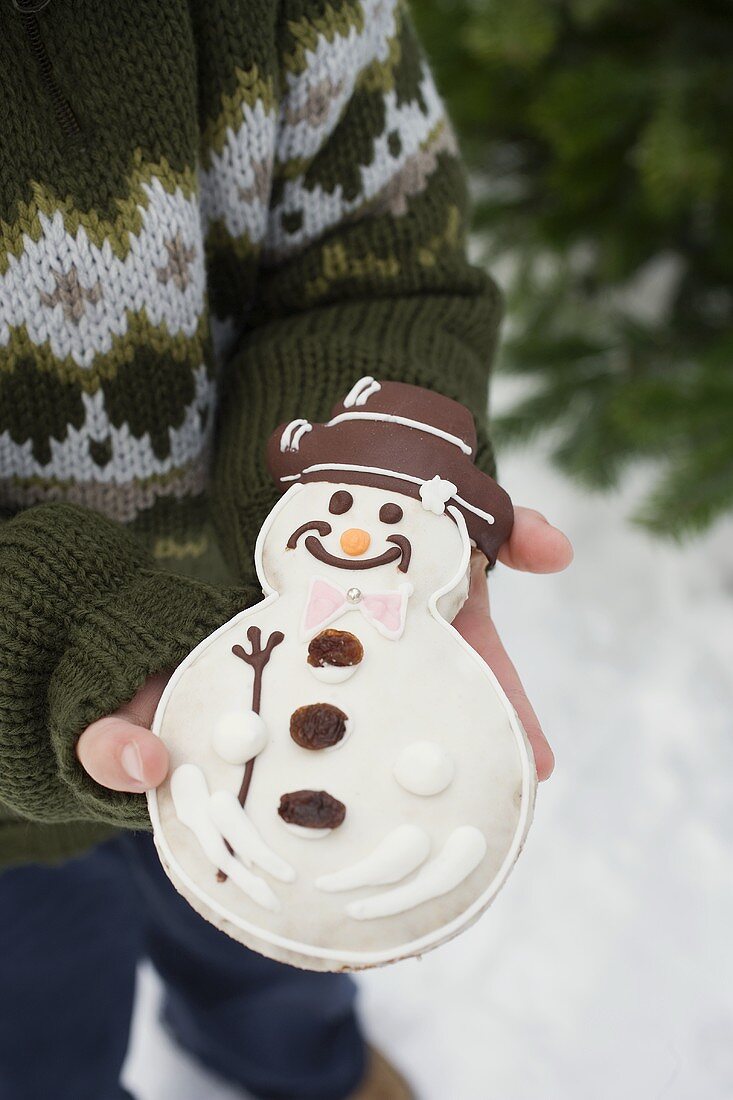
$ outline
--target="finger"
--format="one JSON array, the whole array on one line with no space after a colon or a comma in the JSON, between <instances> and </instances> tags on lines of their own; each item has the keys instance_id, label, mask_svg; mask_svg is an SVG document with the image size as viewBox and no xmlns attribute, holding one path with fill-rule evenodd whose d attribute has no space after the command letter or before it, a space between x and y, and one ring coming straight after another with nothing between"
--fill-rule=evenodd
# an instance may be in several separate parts
<instances>
[{"instance_id":1,"label":"finger","mask_svg":"<svg viewBox=\"0 0 733 1100\"><path fill-rule=\"evenodd\" d=\"M542 781L547 780L554 770L554 754L545 736L537 716L529 700L516 669L501 643L497 637L497 647L492 657L492 667L497 679L515 710L529 740L534 756L538 779Z\"/></svg>"},{"instance_id":2,"label":"finger","mask_svg":"<svg viewBox=\"0 0 733 1100\"><path fill-rule=\"evenodd\" d=\"M487 572L487 560L483 553L475 550L471 553L469 579L469 586L466 609L489 616L489 596Z\"/></svg>"},{"instance_id":3,"label":"finger","mask_svg":"<svg viewBox=\"0 0 733 1100\"><path fill-rule=\"evenodd\" d=\"M514 708L532 746L538 778L542 781L551 776L554 766L554 755L546 738L536 714L530 703L519 676L501 641L494 625L480 610L464 607L453 622L456 628L490 667L507 697Z\"/></svg>"},{"instance_id":4,"label":"finger","mask_svg":"<svg viewBox=\"0 0 733 1100\"><path fill-rule=\"evenodd\" d=\"M510 537L500 550L498 557L502 563L516 570L538 573L549 573L562 571L570 564L573 558L572 544L564 533L549 523L542 514L532 509L517 507L515 511L514 525Z\"/></svg>"},{"instance_id":5,"label":"finger","mask_svg":"<svg viewBox=\"0 0 733 1100\"><path fill-rule=\"evenodd\" d=\"M167 749L161 740L149 730L126 718L113 715L94 722L83 732L77 745L77 757L87 773L99 784L111 790L140 793L158 786L167 774L169 761Z\"/></svg>"},{"instance_id":6,"label":"finger","mask_svg":"<svg viewBox=\"0 0 733 1100\"><path fill-rule=\"evenodd\" d=\"M114 712L114 716L124 717L130 721L147 729L151 727L158 704L171 674L169 671L165 671L149 676L136 693L129 703L124 704Z\"/></svg>"}]
</instances>

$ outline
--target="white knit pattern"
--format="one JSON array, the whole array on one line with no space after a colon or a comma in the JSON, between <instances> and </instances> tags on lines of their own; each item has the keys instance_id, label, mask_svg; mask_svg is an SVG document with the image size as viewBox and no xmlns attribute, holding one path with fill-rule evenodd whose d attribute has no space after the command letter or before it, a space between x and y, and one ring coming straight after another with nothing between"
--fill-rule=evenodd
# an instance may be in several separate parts
<instances>
[{"instance_id":1,"label":"white knit pattern","mask_svg":"<svg viewBox=\"0 0 733 1100\"><path fill-rule=\"evenodd\" d=\"M221 221L230 235L235 238L246 236L253 245L259 243L265 235L268 212L276 129L276 112L266 108L263 102L258 100L253 107L242 103L242 123L236 130L228 129L224 146L220 152L209 154L210 167L199 169L202 218L205 232L212 222Z\"/></svg>"},{"instance_id":2,"label":"white knit pattern","mask_svg":"<svg viewBox=\"0 0 733 1100\"><path fill-rule=\"evenodd\" d=\"M139 438L133 435L126 423L116 428L109 420L101 392L81 395L86 415L80 429L69 425L64 440L51 439L51 462L42 464L33 456L31 440L17 444L7 432L0 433L0 469L3 477L71 479L77 482L92 482L121 485L136 479L166 475L205 454L209 448L215 400L215 386L202 365L195 370L196 390L194 398L186 410L182 424L176 428L169 428L170 454L162 459L155 455L148 433ZM89 439L111 445L111 460L101 467L94 463L89 453ZM201 426L201 413L206 413L205 428Z\"/></svg>"},{"instance_id":3,"label":"white knit pattern","mask_svg":"<svg viewBox=\"0 0 733 1100\"><path fill-rule=\"evenodd\" d=\"M391 0L363 0L364 26L361 33L353 26L347 36L336 35L331 41L321 33L314 49L305 51L307 67L302 73L286 73L287 90L281 106L277 142L277 161L281 163L300 158L311 160L323 146L333 131L364 69L375 61L385 62L389 59L390 44L398 29L398 4Z\"/></svg>"},{"instance_id":4,"label":"white knit pattern","mask_svg":"<svg viewBox=\"0 0 733 1100\"><path fill-rule=\"evenodd\" d=\"M90 368L96 356L110 351L114 338L124 336L128 328L128 314L145 312L152 325L164 325L172 335L194 336L203 313L205 282L201 224L197 197L186 198L180 188L169 193L157 178L142 185L149 203L140 209L142 228L138 235L130 235L128 254L121 261L105 239L100 248L91 242L83 226L72 234L65 227L61 211L51 217L38 213L43 232L36 242L26 235L21 257L9 256L9 268L0 278L0 347L9 344L12 328L23 326L34 345L48 344L56 358L70 357L78 367Z\"/></svg>"},{"instance_id":5,"label":"white knit pattern","mask_svg":"<svg viewBox=\"0 0 733 1100\"><path fill-rule=\"evenodd\" d=\"M360 194L352 200L346 199L341 186L328 193L321 187L305 188L302 176L285 183L282 201L273 211L262 254L270 261L278 260L304 248L380 194L410 159L416 155L445 116L443 105L430 74L426 68L420 87L428 110L424 114L417 102L404 103L398 106L396 92L388 92L385 97L386 123L383 133L374 141L374 154L370 164L360 167L361 181ZM281 215L292 211L302 212L302 225L295 233L286 233L282 227ZM388 147L388 135L395 130L400 136L401 150L398 156L393 156Z\"/></svg>"}]
</instances>

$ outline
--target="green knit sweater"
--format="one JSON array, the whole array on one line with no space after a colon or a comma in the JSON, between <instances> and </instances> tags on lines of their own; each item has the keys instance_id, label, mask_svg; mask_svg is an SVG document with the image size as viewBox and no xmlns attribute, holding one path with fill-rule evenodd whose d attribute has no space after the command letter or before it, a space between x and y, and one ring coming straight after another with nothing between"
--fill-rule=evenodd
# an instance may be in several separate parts
<instances>
[{"instance_id":1,"label":"green knit sweater","mask_svg":"<svg viewBox=\"0 0 733 1100\"><path fill-rule=\"evenodd\" d=\"M149 826L144 797L106 791L84 774L75 757L75 743L84 726L128 700L149 674L175 665L202 637L258 596L252 566L253 539L276 494L263 463L263 442L276 424L300 416L321 421L334 400L365 374L426 384L466 403L483 421L488 369L500 309L494 285L465 260L466 198L454 137L400 0L49 0L7 0L0 47L0 862L63 857L122 827ZM492 468L485 435L478 462Z\"/></svg>"}]
</instances>

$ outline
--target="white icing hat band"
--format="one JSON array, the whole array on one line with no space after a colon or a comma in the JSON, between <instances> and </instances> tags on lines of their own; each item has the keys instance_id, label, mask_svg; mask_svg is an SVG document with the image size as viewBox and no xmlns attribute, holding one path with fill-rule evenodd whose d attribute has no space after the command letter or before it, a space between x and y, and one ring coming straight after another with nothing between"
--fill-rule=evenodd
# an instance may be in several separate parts
<instances>
[{"instance_id":1,"label":"white icing hat band","mask_svg":"<svg viewBox=\"0 0 733 1100\"><path fill-rule=\"evenodd\" d=\"M510 499L490 476L475 466L477 439L473 416L464 406L443 395L402 382L380 381L365 375L332 410L330 419L319 424L302 417L291 420L274 434L268 445L268 466L281 487L300 481L324 480L334 482L343 474L343 481L353 484L378 484L421 500L426 510L443 515L450 500L463 512L470 536L492 562L511 529L513 516Z\"/></svg>"}]
</instances>

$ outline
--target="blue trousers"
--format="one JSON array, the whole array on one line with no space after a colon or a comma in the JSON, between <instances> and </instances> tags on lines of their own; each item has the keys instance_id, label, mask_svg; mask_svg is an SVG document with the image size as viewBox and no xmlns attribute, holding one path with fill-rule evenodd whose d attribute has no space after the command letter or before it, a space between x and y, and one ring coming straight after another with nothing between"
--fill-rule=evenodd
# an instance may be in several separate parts
<instances>
[{"instance_id":1,"label":"blue trousers","mask_svg":"<svg viewBox=\"0 0 733 1100\"><path fill-rule=\"evenodd\" d=\"M303 972L273 962L243 948L200 918L176 892L162 871L149 834L125 834L62 866L27 865L0 873L0 1100L121 1100L128 1095L118 1081L126 1052L134 997L136 962L147 955L165 984L164 1021L181 1044L205 1065L261 1097L276 1100L343 1100L357 1085L364 1071L364 1045L354 1010L355 987L348 976Z\"/></svg>"}]
</instances>

